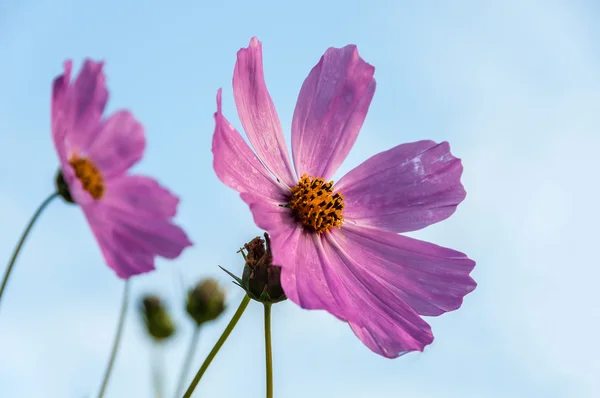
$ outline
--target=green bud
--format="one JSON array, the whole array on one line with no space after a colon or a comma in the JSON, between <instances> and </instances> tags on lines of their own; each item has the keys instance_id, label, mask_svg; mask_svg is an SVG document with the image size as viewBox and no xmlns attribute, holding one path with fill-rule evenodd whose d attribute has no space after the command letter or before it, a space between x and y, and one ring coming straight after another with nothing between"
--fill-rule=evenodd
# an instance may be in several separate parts
<instances>
[{"instance_id":1,"label":"green bud","mask_svg":"<svg viewBox=\"0 0 600 398\"><path fill-rule=\"evenodd\" d=\"M265 239L257 237L245 245L241 251L246 260L241 280L242 284L249 296L255 300L265 303L276 303L287 299L280 283L281 267L272 264L273 259L271 251L269 234L264 234Z\"/></svg>"},{"instance_id":2,"label":"green bud","mask_svg":"<svg viewBox=\"0 0 600 398\"><path fill-rule=\"evenodd\" d=\"M213 279L206 279L201 281L192 289L188 293L186 307L186 311L199 327L204 323L212 321L219 317L225 311L225 296L224 292L220 287L217 281Z\"/></svg>"},{"instance_id":3,"label":"green bud","mask_svg":"<svg viewBox=\"0 0 600 398\"><path fill-rule=\"evenodd\" d=\"M154 296L145 296L142 301L142 304L140 309L149 335L154 339L158 341L162 341L167 339L175 333L175 326L167 310L158 297Z\"/></svg>"}]
</instances>

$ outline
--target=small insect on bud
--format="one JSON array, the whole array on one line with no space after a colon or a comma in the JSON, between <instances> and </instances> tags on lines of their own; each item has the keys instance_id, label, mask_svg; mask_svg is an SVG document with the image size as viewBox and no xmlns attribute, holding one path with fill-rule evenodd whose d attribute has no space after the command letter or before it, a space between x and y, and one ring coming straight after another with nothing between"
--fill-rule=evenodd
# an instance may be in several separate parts
<instances>
[{"instance_id":1,"label":"small insect on bud","mask_svg":"<svg viewBox=\"0 0 600 398\"><path fill-rule=\"evenodd\" d=\"M257 237L245 245L242 251L246 260L242 276L242 284L250 297L258 301L265 303L276 303L285 300L286 297L280 282L281 267L277 266L272 263L273 259L271 251L269 234L264 234L265 239Z\"/></svg>"},{"instance_id":2,"label":"small insect on bud","mask_svg":"<svg viewBox=\"0 0 600 398\"><path fill-rule=\"evenodd\" d=\"M167 310L159 298L155 296L145 296L142 301L142 305L140 307L140 311L144 320L148 334L154 339L158 341L162 341L167 339L175 333L175 326Z\"/></svg>"},{"instance_id":3,"label":"small insect on bud","mask_svg":"<svg viewBox=\"0 0 600 398\"><path fill-rule=\"evenodd\" d=\"M206 279L201 281L192 289L188 293L186 307L187 312L196 323L198 327L203 324L214 320L220 316L225 310L225 295L223 291L216 280L212 279Z\"/></svg>"}]
</instances>

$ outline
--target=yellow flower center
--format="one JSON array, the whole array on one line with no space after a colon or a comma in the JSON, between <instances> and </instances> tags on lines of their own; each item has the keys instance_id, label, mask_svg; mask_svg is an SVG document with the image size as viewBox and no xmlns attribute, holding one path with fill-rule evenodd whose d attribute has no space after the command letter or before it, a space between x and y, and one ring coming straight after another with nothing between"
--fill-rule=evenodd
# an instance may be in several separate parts
<instances>
[{"instance_id":1,"label":"yellow flower center","mask_svg":"<svg viewBox=\"0 0 600 398\"><path fill-rule=\"evenodd\" d=\"M288 203L288 207L292 210L297 220L306 228L318 233L326 232L330 230L334 227L341 227L343 220L343 216L342 212L344 207L343 196L339 193L333 193L333 181L325 183L324 179L312 177L304 174L297 185L291 189L292 196Z\"/></svg>"},{"instance_id":2,"label":"yellow flower center","mask_svg":"<svg viewBox=\"0 0 600 398\"><path fill-rule=\"evenodd\" d=\"M69 163L73 168L77 177L81 182L85 190L96 200L100 199L103 195L105 191L104 179L102 173L90 159L85 157L78 157L75 153L70 159Z\"/></svg>"}]
</instances>

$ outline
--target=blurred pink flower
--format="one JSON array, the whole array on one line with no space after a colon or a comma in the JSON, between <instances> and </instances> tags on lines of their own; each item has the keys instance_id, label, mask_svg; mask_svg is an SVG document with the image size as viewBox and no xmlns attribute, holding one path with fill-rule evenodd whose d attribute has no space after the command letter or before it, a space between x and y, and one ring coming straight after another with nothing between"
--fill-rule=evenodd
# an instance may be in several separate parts
<instances>
[{"instance_id":1,"label":"blurred pink flower","mask_svg":"<svg viewBox=\"0 0 600 398\"><path fill-rule=\"evenodd\" d=\"M293 117L291 134L294 169L291 164L276 111L264 81L261 42L253 37L248 48L239 50L233 78L234 97L241 122L255 153L222 114L220 89L217 95L216 127L213 139L214 168L221 181L238 192L251 209L256 224L271 235L274 263L282 266L281 282L287 297L305 309L324 309L349 324L360 340L376 353L391 358L416 350L421 351L433 341L432 329L420 316L436 316L459 308L465 295L477 286L469 275L476 264L462 253L397 234L419 229L448 218L467 194L460 181L462 170L461 161L452 155L447 142L422 141L400 145L370 158L335 183L329 181L354 144L375 92L374 67L362 60L355 45L328 49L306 79L301 89Z\"/></svg>"},{"instance_id":2,"label":"blurred pink flower","mask_svg":"<svg viewBox=\"0 0 600 398\"><path fill-rule=\"evenodd\" d=\"M61 170L58 179L62 188L61 197L80 205L97 240L107 264L122 278L154 270L154 257L158 255L171 259L178 257L185 248L192 245L185 232L170 220L175 216L179 199L151 178L127 173L128 169L142 158L145 147L144 128L128 110L119 110L107 118L102 118L108 95L103 72L103 63L86 60L75 81L70 82L72 62L67 60L64 65L64 74L56 78L53 85L52 104L52 136L59 158Z\"/></svg>"}]
</instances>

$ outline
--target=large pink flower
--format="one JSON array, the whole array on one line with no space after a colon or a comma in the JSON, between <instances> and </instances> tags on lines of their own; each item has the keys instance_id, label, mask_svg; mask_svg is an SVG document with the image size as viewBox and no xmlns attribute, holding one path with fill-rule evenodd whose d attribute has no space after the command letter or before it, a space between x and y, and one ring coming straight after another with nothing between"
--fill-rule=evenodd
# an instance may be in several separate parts
<instances>
[{"instance_id":1,"label":"large pink flower","mask_svg":"<svg viewBox=\"0 0 600 398\"><path fill-rule=\"evenodd\" d=\"M127 173L128 169L142 158L145 147L144 128L128 110L119 110L107 118L102 118L108 95L103 72L103 63L86 60L75 82L70 82L72 62L67 60L64 65L64 74L56 78L53 85L52 104L52 132L54 144L59 157L61 170L58 179L60 193L65 199L80 205L97 240L107 264L122 278L154 270L154 259L157 255L172 259L178 257L184 249L192 244L182 229L172 223L171 219L175 216L179 199L151 178Z\"/></svg>"},{"instance_id":2,"label":"large pink flower","mask_svg":"<svg viewBox=\"0 0 600 398\"><path fill-rule=\"evenodd\" d=\"M467 194L460 182L462 171L461 161L452 155L447 142L422 141L400 145L370 158L335 183L329 181L354 144L375 91L374 68L362 59L354 45L328 49L310 73L301 88L292 123L292 150L294 169L291 165L277 114L264 81L261 43L254 37L248 47L238 52L233 81L234 96L241 121L255 154L221 113L221 90L217 94L216 126L213 141L214 168L221 181L239 192L252 211L255 223L271 235L274 263L282 266L281 282L287 296L303 308L326 310L349 324L361 341L376 353L391 358L416 350L421 351L433 341L432 329L420 316L436 316L459 308L465 295L477 286L469 274L476 264L462 253L397 234L419 229L448 218Z\"/></svg>"}]
</instances>

